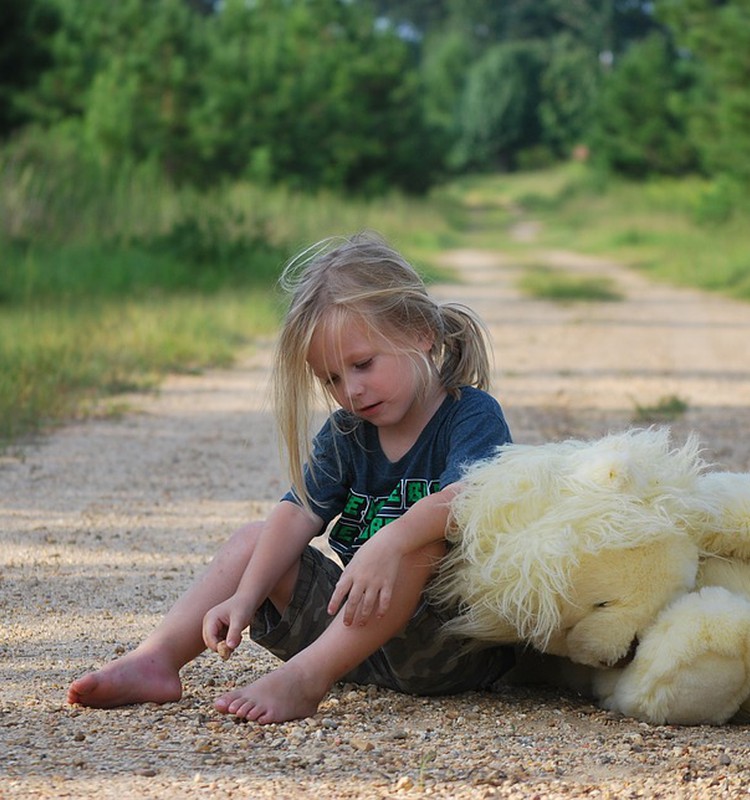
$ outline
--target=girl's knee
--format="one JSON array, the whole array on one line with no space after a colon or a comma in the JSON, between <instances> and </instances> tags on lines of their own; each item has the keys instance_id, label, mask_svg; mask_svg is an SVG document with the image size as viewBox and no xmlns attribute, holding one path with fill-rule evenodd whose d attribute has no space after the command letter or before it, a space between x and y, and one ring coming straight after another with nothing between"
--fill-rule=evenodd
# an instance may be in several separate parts
<instances>
[{"instance_id":1,"label":"girl's knee","mask_svg":"<svg viewBox=\"0 0 750 800\"><path fill-rule=\"evenodd\" d=\"M242 525L235 531L234 536L239 536L243 538L251 537L252 538L258 538L265 527L265 521L261 520L254 520L245 523Z\"/></svg>"},{"instance_id":2,"label":"girl's knee","mask_svg":"<svg viewBox=\"0 0 750 800\"><path fill-rule=\"evenodd\" d=\"M242 552L251 555L259 538L263 531L265 525L264 521L250 521L241 526L230 536L225 545L226 548L234 552Z\"/></svg>"}]
</instances>

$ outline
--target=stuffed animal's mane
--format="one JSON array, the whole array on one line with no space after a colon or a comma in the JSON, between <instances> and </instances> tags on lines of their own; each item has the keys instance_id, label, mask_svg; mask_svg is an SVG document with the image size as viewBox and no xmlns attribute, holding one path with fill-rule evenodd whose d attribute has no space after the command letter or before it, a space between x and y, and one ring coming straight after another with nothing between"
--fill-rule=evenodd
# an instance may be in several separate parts
<instances>
[{"instance_id":1,"label":"stuffed animal's mane","mask_svg":"<svg viewBox=\"0 0 750 800\"><path fill-rule=\"evenodd\" d=\"M509 445L498 448L497 455L468 469L452 506L448 537L452 545L434 585L434 596L442 603L459 606L460 612L447 629L482 639L497 640L498 620L506 621L521 637L543 646L560 624L560 602L572 596L571 574L582 558L605 549L630 548L687 533L701 509L696 500L695 484L705 466L695 437L691 436L681 448L672 448L668 429L640 429L611 435L595 441L572 440L535 446Z\"/></svg>"},{"instance_id":2,"label":"stuffed animal's mane","mask_svg":"<svg viewBox=\"0 0 750 800\"><path fill-rule=\"evenodd\" d=\"M750 561L750 473L709 472L701 476L699 483L700 510L703 514L698 523L696 538L706 554ZM710 503L714 508L705 508Z\"/></svg>"}]
</instances>

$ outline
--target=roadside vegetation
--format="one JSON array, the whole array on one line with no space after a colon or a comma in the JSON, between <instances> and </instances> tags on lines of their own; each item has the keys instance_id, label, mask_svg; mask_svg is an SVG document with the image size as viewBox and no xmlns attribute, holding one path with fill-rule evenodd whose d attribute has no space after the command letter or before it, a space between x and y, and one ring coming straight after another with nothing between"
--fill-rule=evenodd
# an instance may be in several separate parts
<instances>
[{"instance_id":1,"label":"roadside vegetation","mask_svg":"<svg viewBox=\"0 0 750 800\"><path fill-rule=\"evenodd\" d=\"M672 422L678 419L688 411L689 407L688 402L676 395L669 395L661 398L652 405L642 405L635 402L635 410L633 418L634 423L639 424L663 424Z\"/></svg>"},{"instance_id":2,"label":"roadside vegetation","mask_svg":"<svg viewBox=\"0 0 750 800\"><path fill-rule=\"evenodd\" d=\"M647 273L655 279L697 286L750 301L750 233L735 221L704 221L698 214L711 185L691 180L655 179L645 184L611 183L602 190L584 165L569 164L542 171L461 178L417 200L396 193L377 199L359 200L325 192L313 195L240 183L205 196L163 184L146 191L137 179L116 201L91 193L84 202L55 200L68 218L91 221L107 202L108 234L104 238L86 224L62 224L50 210L44 214L51 231L39 241L19 234L4 251L0 287L0 437L6 443L61 420L87 414L119 413L121 393L157 389L163 375L229 365L259 338L272 335L281 312L275 281L284 262L301 247L326 236L350 233L366 228L378 230L402 248L431 279L452 279L435 267L437 253L448 247L482 247L509 250L527 269L521 283L528 291L551 300L617 301L617 294L605 279L547 269L539 261L540 249L562 248L606 255ZM512 234L520 220L536 222L533 241L517 241ZM12 193L5 184L5 203ZM22 198L19 216L29 199Z\"/></svg>"},{"instance_id":3,"label":"roadside vegetation","mask_svg":"<svg viewBox=\"0 0 750 800\"><path fill-rule=\"evenodd\" d=\"M0 31L0 203L0 444L81 414L117 413L124 390L156 388L165 373L226 365L276 326L281 308L273 286L281 266L295 251L324 237L370 228L380 231L432 277L451 278L435 269L437 251L451 246L504 248L528 268L523 283L528 292L558 300L617 300L612 286L597 277L546 270L539 254L546 247L608 255L653 277L750 299L750 260L746 225L750 179L750 120L746 88L750 74L750 17L746 0L613 0L581 0L573 12L557 0L444 0L257 0L5 0Z\"/></svg>"},{"instance_id":4,"label":"roadside vegetation","mask_svg":"<svg viewBox=\"0 0 750 800\"><path fill-rule=\"evenodd\" d=\"M0 275L0 442L8 442L62 420L82 415L120 412L122 404L111 400L126 391L155 389L166 372L197 372L207 367L228 365L258 338L272 335L281 311L275 283L281 267L300 248L325 237L372 227L392 239L431 275L428 255L457 240L435 204L394 193L378 199L353 198L326 191L312 194L239 183L206 193L176 187L145 174L136 174L115 193L70 183L70 192L28 169L16 179L7 168L0 184L6 229Z\"/></svg>"},{"instance_id":5,"label":"roadside vegetation","mask_svg":"<svg viewBox=\"0 0 750 800\"><path fill-rule=\"evenodd\" d=\"M745 222L747 210L737 200L730 214L724 206L723 184L704 178L655 176L637 181L609 177L604 183L596 169L575 162L549 169L515 174L461 178L449 189L452 198L474 212L474 243L479 246L512 248L532 271L538 249L562 249L605 256L636 269L655 280L717 292L743 300L750 300L750 233ZM532 242L514 240L505 233L522 220L535 224ZM582 285L580 294L597 293L598 286ZM541 271L527 280L541 282Z\"/></svg>"},{"instance_id":6,"label":"roadside vegetation","mask_svg":"<svg viewBox=\"0 0 750 800\"><path fill-rule=\"evenodd\" d=\"M622 299L622 295L608 276L581 276L541 264L527 267L519 282L519 287L528 294L538 298L562 303L571 302L608 302Z\"/></svg>"}]
</instances>

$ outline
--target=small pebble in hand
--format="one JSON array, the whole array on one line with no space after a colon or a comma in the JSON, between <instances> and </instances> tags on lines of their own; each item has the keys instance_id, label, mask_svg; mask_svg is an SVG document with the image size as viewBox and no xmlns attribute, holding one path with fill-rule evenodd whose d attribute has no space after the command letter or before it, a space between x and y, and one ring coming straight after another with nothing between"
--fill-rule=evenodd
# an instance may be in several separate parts
<instances>
[{"instance_id":1,"label":"small pebble in hand","mask_svg":"<svg viewBox=\"0 0 750 800\"><path fill-rule=\"evenodd\" d=\"M217 645L217 651L221 659L225 661L229 659L233 652L233 651L226 643L226 641L220 641Z\"/></svg>"}]
</instances>

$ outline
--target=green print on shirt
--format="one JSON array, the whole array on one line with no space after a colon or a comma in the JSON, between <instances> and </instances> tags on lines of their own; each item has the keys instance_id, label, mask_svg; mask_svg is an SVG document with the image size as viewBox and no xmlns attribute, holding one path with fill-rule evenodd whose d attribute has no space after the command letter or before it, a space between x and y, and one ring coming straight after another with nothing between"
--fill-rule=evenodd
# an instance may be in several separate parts
<instances>
[{"instance_id":1,"label":"green print on shirt","mask_svg":"<svg viewBox=\"0 0 750 800\"><path fill-rule=\"evenodd\" d=\"M362 544L373 536L385 525L401 516L404 512L419 500L428 495L440 490L439 482L422 479L402 479L387 497L374 497L350 491L340 517L331 531L330 538L345 545Z\"/></svg>"}]
</instances>

